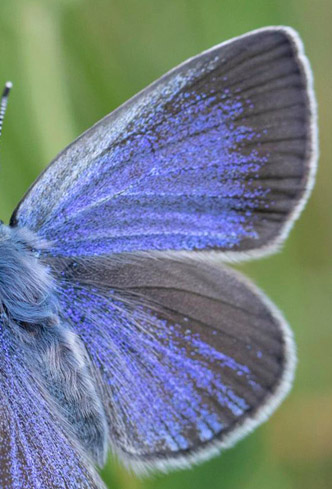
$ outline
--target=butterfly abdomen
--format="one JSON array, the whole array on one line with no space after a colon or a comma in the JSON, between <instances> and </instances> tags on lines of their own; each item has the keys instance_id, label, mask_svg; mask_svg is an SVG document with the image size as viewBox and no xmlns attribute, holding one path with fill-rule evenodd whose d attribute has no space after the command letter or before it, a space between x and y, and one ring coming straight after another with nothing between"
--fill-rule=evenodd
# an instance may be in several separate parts
<instances>
[{"instance_id":1,"label":"butterfly abdomen","mask_svg":"<svg viewBox=\"0 0 332 489\"><path fill-rule=\"evenodd\" d=\"M66 431L83 445L87 452L96 463L103 465L107 450L107 425L103 407L97 390L91 378L88 355L80 339L58 315L58 303L56 297L56 282L42 260L42 252L45 245L34 234L23 229L13 229L1 224L0 231L0 310L2 322L15 337L15 341L26 359L27 369L33 364L32 375L41 380L45 395L55 406L57 414L62 422Z\"/></svg>"},{"instance_id":2,"label":"butterfly abdomen","mask_svg":"<svg viewBox=\"0 0 332 489\"><path fill-rule=\"evenodd\" d=\"M77 334L73 332L67 324L60 321L57 324L43 333L42 356L44 364L44 376L49 391L59 406L59 410L69 423L69 428L79 440L95 463L101 466L105 463L107 451L107 424L103 406L97 388L92 381L90 365L90 361L83 345Z\"/></svg>"}]
</instances>

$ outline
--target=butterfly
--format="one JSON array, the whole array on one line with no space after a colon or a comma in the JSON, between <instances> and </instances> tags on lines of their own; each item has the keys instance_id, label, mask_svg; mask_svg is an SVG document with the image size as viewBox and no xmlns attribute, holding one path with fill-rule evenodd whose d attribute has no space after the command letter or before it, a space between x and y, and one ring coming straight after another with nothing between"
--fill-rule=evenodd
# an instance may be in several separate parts
<instances>
[{"instance_id":1,"label":"butterfly","mask_svg":"<svg viewBox=\"0 0 332 489\"><path fill-rule=\"evenodd\" d=\"M185 467L208 458L233 445L269 417L289 391L295 368L294 336L280 312L257 287L225 263L269 255L281 246L305 203L313 185L317 156L317 124L311 72L297 33L288 27L268 27L234 38L182 63L96 124L60 153L29 189L11 216L10 225L0 225L0 459L0 484L3 489L103 488L95 467L103 465L109 449L136 472ZM5 88L1 116L3 118L9 87Z\"/></svg>"}]
</instances>

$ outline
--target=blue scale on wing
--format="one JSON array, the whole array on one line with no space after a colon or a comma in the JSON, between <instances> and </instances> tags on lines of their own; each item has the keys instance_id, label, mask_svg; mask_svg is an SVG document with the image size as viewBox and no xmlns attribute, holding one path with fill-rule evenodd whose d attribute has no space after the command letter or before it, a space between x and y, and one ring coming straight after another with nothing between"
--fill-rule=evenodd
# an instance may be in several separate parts
<instances>
[{"instance_id":1,"label":"blue scale on wing","mask_svg":"<svg viewBox=\"0 0 332 489\"><path fill-rule=\"evenodd\" d=\"M244 111L244 101L238 100L227 91L221 95L183 93L166 119L163 111L147 114L139 124L147 128L142 134L135 126L135 132L124 135L122 140L96 159L90 167L80 175L79 181L67 198L63 200L56 216L43 227L41 234L54 242L52 254L72 254L105 253L152 249L197 249L218 247L231 248L245 238L255 238L253 210L262 203L268 192L257 183L258 172L267 160L267 155L259 154L255 145L247 152L241 152L242 145L259 138L259 134L248 126L237 124L236 131L232 121L238 119ZM164 216L160 220L160 210Z\"/></svg>"},{"instance_id":2,"label":"blue scale on wing","mask_svg":"<svg viewBox=\"0 0 332 489\"><path fill-rule=\"evenodd\" d=\"M133 312L124 301L106 297L95 291L82 288L78 285L62 289L60 300L67 305L63 312L66 319L76 328L86 345L95 365L101 372L108 389L111 438L113 427L123 427L123 432L116 434L120 439L120 446L125 452L135 454L135 450L151 452L187 450L193 443L209 441L218 433L228 428L230 422L244 414L250 407L245 399L236 393L236 379L232 386L227 384L227 378L230 372L250 386L253 396L260 395L261 388L248 366L217 350L197 333L192 331L189 321L185 329L180 325L158 317L153 310L139 306ZM111 297L114 291L108 291Z\"/></svg>"}]
</instances>

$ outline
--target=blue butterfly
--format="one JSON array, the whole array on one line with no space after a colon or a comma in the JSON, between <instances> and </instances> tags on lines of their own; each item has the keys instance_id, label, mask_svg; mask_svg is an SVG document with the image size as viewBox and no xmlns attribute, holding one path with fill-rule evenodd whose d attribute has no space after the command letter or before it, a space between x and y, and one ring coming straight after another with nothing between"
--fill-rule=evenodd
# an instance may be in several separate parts
<instances>
[{"instance_id":1,"label":"blue butterfly","mask_svg":"<svg viewBox=\"0 0 332 489\"><path fill-rule=\"evenodd\" d=\"M209 457L230 446L267 419L288 392L294 375L295 357L292 333L278 310L254 285L222 263L258 257L277 251L303 207L313 185L317 154L316 114L310 68L297 34L290 28L270 26L223 43L183 63L100 121L60 153L28 191L11 216L10 225L0 225L0 428L2 435L0 454L0 484L3 489L103 488L94 467L103 465L109 448L137 472L186 466ZM2 101L2 120L10 87L6 87Z\"/></svg>"}]
</instances>

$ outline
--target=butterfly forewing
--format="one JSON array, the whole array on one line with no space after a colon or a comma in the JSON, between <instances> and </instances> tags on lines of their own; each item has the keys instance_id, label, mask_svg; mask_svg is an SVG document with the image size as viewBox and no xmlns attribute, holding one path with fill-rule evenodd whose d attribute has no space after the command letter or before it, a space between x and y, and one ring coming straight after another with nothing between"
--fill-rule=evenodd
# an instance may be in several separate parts
<instances>
[{"instance_id":1,"label":"butterfly forewing","mask_svg":"<svg viewBox=\"0 0 332 489\"><path fill-rule=\"evenodd\" d=\"M90 255L129 252L141 250L159 251L215 250L245 252L263 250L282 239L308 191L310 176L313 171L315 138L312 132L313 103L301 45L293 31L282 28L271 28L258 31L216 47L186 62L163 77L96 125L60 154L30 190L12 218L12 224L26 225L53 243L52 255Z\"/></svg>"}]
</instances>

